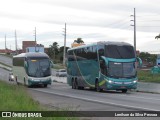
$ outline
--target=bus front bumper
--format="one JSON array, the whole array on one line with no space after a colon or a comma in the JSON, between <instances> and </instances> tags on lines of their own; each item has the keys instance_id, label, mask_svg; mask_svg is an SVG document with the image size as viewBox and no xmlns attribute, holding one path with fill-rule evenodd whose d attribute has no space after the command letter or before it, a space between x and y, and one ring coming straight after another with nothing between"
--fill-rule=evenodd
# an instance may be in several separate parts
<instances>
[{"instance_id":1,"label":"bus front bumper","mask_svg":"<svg viewBox=\"0 0 160 120\"><path fill-rule=\"evenodd\" d=\"M136 89L137 87L137 82L133 83L135 82L119 82L109 83L110 82L106 83L106 88L109 90L116 90L129 89Z\"/></svg>"},{"instance_id":2,"label":"bus front bumper","mask_svg":"<svg viewBox=\"0 0 160 120\"><path fill-rule=\"evenodd\" d=\"M29 87L31 85L38 85L51 84L52 80L51 82L51 79L44 80L40 79L35 79L37 80L31 79L33 80L29 79L28 82Z\"/></svg>"}]
</instances>

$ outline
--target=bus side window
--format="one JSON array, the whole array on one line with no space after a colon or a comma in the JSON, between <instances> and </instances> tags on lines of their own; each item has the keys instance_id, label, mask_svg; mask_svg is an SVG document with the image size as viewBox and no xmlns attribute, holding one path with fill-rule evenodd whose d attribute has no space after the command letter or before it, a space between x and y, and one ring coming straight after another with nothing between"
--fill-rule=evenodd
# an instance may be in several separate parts
<instances>
[{"instance_id":1,"label":"bus side window","mask_svg":"<svg viewBox=\"0 0 160 120\"><path fill-rule=\"evenodd\" d=\"M99 56L104 56L104 45L100 45L99 47L98 45L98 50Z\"/></svg>"},{"instance_id":2,"label":"bus side window","mask_svg":"<svg viewBox=\"0 0 160 120\"><path fill-rule=\"evenodd\" d=\"M99 51L99 56L104 56L104 49L99 49L99 50L98 53Z\"/></svg>"},{"instance_id":3,"label":"bus side window","mask_svg":"<svg viewBox=\"0 0 160 120\"><path fill-rule=\"evenodd\" d=\"M93 58L96 60L98 60L97 55L97 46L93 46L93 52L92 50L93 54Z\"/></svg>"}]
</instances>

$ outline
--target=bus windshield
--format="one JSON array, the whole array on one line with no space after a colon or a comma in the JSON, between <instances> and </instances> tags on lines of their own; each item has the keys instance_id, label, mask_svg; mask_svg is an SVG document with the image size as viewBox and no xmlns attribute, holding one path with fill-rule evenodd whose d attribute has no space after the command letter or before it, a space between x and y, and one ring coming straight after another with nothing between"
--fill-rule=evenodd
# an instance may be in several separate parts
<instances>
[{"instance_id":1,"label":"bus windshield","mask_svg":"<svg viewBox=\"0 0 160 120\"><path fill-rule=\"evenodd\" d=\"M41 59L35 58L37 59L31 59L27 60L28 66L28 72L27 70L28 76L35 77L46 77L51 75L50 68L50 64L49 59Z\"/></svg>"},{"instance_id":2,"label":"bus windshield","mask_svg":"<svg viewBox=\"0 0 160 120\"><path fill-rule=\"evenodd\" d=\"M133 62L127 63L113 62L109 62L108 74L110 77L117 78L131 78L136 76L136 74L135 63Z\"/></svg>"},{"instance_id":3,"label":"bus windshield","mask_svg":"<svg viewBox=\"0 0 160 120\"><path fill-rule=\"evenodd\" d=\"M105 48L105 56L111 58L122 59L126 59L135 58L135 52L133 46L129 46L125 45L121 46L115 45L106 45Z\"/></svg>"}]
</instances>

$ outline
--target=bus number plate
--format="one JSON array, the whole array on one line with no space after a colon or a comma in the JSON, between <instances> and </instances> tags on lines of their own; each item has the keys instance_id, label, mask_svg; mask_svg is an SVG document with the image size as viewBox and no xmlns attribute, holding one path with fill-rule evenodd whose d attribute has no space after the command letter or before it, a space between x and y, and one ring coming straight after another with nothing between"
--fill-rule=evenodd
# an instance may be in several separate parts
<instances>
[{"instance_id":1,"label":"bus number plate","mask_svg":"<svg viewBox=\"0 0 160 120\"><path fill-rule=\"evenodd\" d=\"M121 86L121 88L127 88L125 86Z\"/></svg>"}]
</instances>

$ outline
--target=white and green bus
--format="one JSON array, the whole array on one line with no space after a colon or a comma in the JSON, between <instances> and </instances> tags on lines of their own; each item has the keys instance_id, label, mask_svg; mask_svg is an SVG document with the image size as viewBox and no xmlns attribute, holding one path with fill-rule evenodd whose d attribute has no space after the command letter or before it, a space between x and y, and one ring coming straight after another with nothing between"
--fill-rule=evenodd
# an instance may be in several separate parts
<instances>
[{"instance_id":1,"label":"white and green bus","mask_svg":"<svg viewBox=\"0 0 160 120\"><path fill-rule=\"evenodd\" d=\"M29 87L33 86L34 85L44 85L44 87L47 87L48 84L51 84L51 69L52 63L49 58L47 54L38 52L32 52L28 53L24 53L17 55L13 57L13 73L15 77L16 82L19 83L23 84Z\"/></svg>"},{"instance_id":2,"label":"white and green bus","mask_svg":"<svg viewBox=\"0 0 160 120\"><path fill-rule=\"evenodd\" d=\"M105 89L106 90L119 90L125 93L129 89L136 89L137 87L137 80L138 82L136 67L138 61L141 65L141 61L142 62L140 58L136 57L136 54L134 49L133 46L127 43L121 42L99 42L88 45L85 45L69 49L68 51L67 68L67 82L71 87L72 85L72 89L83 89L86 87L95 88L97 92Z\"/></svg>"}]
</instances>

